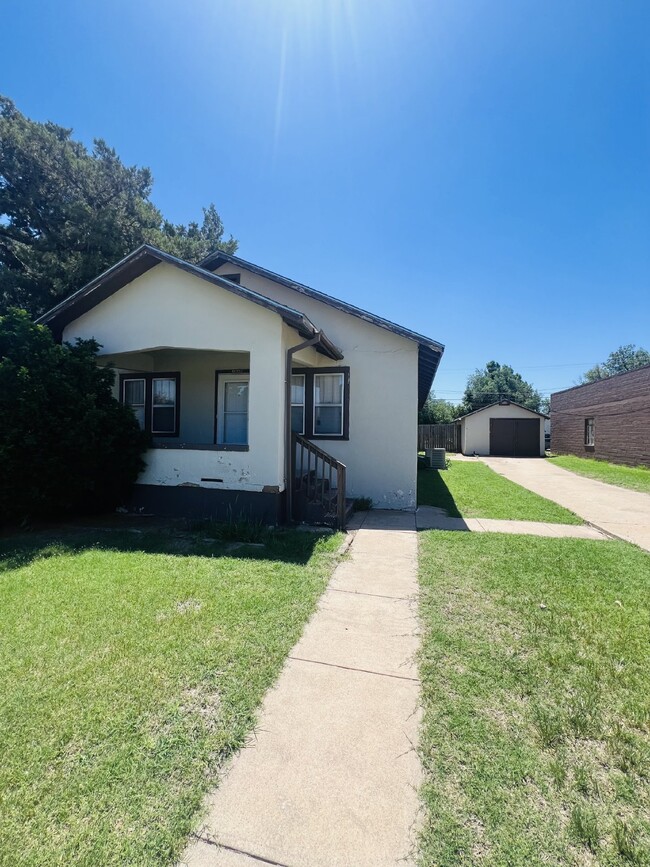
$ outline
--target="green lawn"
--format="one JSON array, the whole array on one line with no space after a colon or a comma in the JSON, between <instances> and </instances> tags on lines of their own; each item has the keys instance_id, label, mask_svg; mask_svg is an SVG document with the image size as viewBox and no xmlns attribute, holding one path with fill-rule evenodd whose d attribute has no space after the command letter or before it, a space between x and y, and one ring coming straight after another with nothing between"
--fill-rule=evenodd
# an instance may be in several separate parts
<instances>
[{"instance_id":1,"label":"green lawn","mask_svg":"<svg viewBox=\"0 0 650 867\"><path fill-rule=\"evenodd\" d=\"M644 467L630 467L593 459L574 456L558 456L550 458L553 463L570 471L611 484L650 494L650 468Z\"/></svg>"},{"instance_id":2,"label":"green lawn","mask_svg":"<svg viewBox=\"0 0 650 867\"><path fill-rule=\"evenodd\" d=\"M286 654L299 636L333 567L341 537L323 538L296 532L277 533L264 548L242 548L228 555L224 546L204 539L203 533L123 532L69 534L56 544L42 534L1 542L0 558L0 863L10 865L172 865L195 822L204 792L215 783L222 761L244 743L265 690L276 680Z\"/></svg>"},{"instance_id":3,"label":"green lawn","mask_svg":"<svg viewBox=\"0 0 650 867\"><path fill-rule=\"evenodd\" d=\"M420 660L425 715L420 746L426 780L423 790L426 815L421 835L421 864L427 867L549 865L650 865L650 557L626 543L430 531L420 534L423 641Z\"/></svg>"},{"instance_id":4,"label":"green lawn","mask_svg":"<svg viewBox=\"0 0 650 867\"><path fill-rule=\"evenodd\" d=\"M566 509L502 477L480 461L459 461L451 460L449 469L440 471L428 469L418 471L418 504L445 508L451 517L508 519L571 524L582 524L581 519Z\"/></svg>"}]
</instances>

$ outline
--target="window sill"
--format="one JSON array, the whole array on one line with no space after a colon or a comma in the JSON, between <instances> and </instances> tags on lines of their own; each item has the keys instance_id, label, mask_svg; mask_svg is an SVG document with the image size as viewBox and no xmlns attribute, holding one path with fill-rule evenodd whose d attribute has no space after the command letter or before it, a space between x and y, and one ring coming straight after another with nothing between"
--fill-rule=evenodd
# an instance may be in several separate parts
<instances>
[{"instance_id":1,"label":"window sill","mask_svg":"<svg viewBox=\"0 0 650 867\"><path fill-rule=\"evenodd\" d=\"M312 434L310 435L303 435L307 439L317 441L349 441L349 436L344 435Z\"/></svg>"}]
</instances>

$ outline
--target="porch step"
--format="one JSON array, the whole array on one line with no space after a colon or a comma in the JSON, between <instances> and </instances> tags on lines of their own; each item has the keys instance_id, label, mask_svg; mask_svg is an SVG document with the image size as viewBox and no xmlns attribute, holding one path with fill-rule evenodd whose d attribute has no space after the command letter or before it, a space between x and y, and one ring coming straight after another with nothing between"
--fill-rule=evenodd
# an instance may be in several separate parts
<instances>
[{"instance_id":1,"label":"porch step","mask_svg":"<svg viewBox=\"0 0 650 867\"><path fill-rule=\"evenodd\" d=\"M323 502L319 499L305 499L301 505L300 510L300 518L302 523L317 525L335 526L338 518L337 509L337 495L333 490L330 496L326 496ZM350 497L345 499L345 522L346 526L354 510L353 501Z\"/></svg>"}]
</instances>

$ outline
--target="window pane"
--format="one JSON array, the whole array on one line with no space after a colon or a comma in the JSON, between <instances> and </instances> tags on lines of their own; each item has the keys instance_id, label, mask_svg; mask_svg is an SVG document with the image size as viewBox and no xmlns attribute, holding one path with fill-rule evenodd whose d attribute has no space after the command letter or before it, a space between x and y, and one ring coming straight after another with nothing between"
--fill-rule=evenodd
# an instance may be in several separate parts
<instances>
[{"instance_id":1,"label":"window pane","mask_svg":"<svg viewBox=\"0 0 650 867\"><path fill-rule=\"evenodd\" d=\"M324 404L342 404L343 392L343 374L318 374L314 376L314 399L315 405Z\"/></svg>"},{"instance_id":2,"label":"window pane","mask_svg":"<svg viewBox=\"0 0 650 867\"><path fill-rule=\"evenodd\" d=\"M145 410L144 406L139 407L135 406L130 407L133 411L136 418L141 429L144 429L145 423Z\"/></svg>"},{"instance_id":3,"label":"window pane","mask_svg":"<svg viewBox=\"0 0 650 867\"><path fill-rule=\"evenodd\" d=\"M248 422L248 413L230 412L225 414L224 419L224 443L246 445L248 440L247 434Z\"/></svg>"},{"instance_id":4,"label":"window pane","mask_svg":"<svg viewBox=\"0 0 650 867\"><path fill-rule=\"evenodd\" d=\"M302 434L304 431L304 406L291 406L291 426L292 432Z\"/></svg>"},{"instance_id":5,"label":"window pane","mask_svg":"<svg viewBox=\"0 0 650 867\"><path fill-rule=\"evenodd\" d=\"M174 406L176 401L176 383L175 379L153 379L153 405L169 405Z\"/></svg>"},{"instance_id":6,"label":"window pane","mask_svg":"<svg viewBox=\"0 0 650 867\"><path fill-rule=\"evenodd\" d=\"M175 406L162 406L156 407L154 406L152 410L152 432L157 433L174 433L175 429Z\"/></svg>"},{"instance_id":7,"label":"window pane","mask_svg":"<svg viewBox=\"0 0 650 867\"><path fill-rule=\"evenodd\" d=\"M222 437L224 443L242 445L248 445L248 410L249 384L248 380L233 380L224 382L223 405L223 430Z\"/></svg>"},{"instance_id":8,"label":"window pane","mask_svg":"<svg viewBox=\"0 0 650 867\"><path fill-rule=\"evenodd\" d=\"M305 379L304 375L293 375L291 379L291 403L303 405L304 401Z\"/></svg>"},{"instance_id":9,"label":"window pane","mask_svg":"<svg viewBox=\"0 0 650 867\"><path fill-rule=\"evenodd\" d=\"M145 401L144 394L145 389L144 388L145 384L143 380L124 380L124 400L126 404L130 406L137 405L144 405Z\"/></svg>"},{"instance_id":10,"label":"window pane","mask_svg":"<svg viewBox=\"0 0 650 867\"><path fill-rule=\"evenodd\" d=\"M331 434L342 435L343 431L342 424L342 413L343 411L341 406L315 406L315 434Z\"/></svg>"},{"instance_id":11,"label":"window pane","mask_svg":"<svg viewBox=\"0 0 650 867\"><path fill-rule=\"evenodd\" d=\"M224 393L224 409L226 413L231 412L248 412L248 382L226 382Z\"/></svg>"},{"instance_id":12,"label":"window pane","mask_svg":"<svg viewBox=\"0 0 650 867\"><path fill-rule=\"evenodd\" d=\"M124 380L124 403L132 409L140 427L144 430L145 422L145 381L137 378L132 380Z\"/></svg>"}]
</instances>

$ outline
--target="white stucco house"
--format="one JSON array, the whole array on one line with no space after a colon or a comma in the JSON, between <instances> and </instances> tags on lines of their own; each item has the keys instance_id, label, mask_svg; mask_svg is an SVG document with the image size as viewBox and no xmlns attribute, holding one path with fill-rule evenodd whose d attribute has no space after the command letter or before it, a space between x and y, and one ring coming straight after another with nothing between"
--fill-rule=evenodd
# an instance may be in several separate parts
<instances>
[{"instance_id":1,"label":"white stucco house","mask_svg":"<svg viewBox=\"0 0 650 867\"><path fill-rule=\"evenodd\" d=\"M145 244L37 320L65 341L94 337L101 345L100 363L116 367L115 396L132 407L142 427L151 433L151 447L145 455L146 467L135 487L132 506L155 514L209 516L219 519L249 517L265 521L316 520L343 526L350 499L369 497L376 508L412 509L416 508L417 412L428 394L444 349L440 343L232 255L216 251L197 267Z\"/></svg>"},{"instance_id":2,"label":"white stucco house","mask_svg":"<svg viewBox=\"0 0 650 867\"><path fill-rule=\"evenodd\" d=\"M461 452L465 455L527 457L545 456L545 443L544 422L548 416L529 409L513 401L503 399L458 418L457 423L460 427L460 440Z\"/></svg>"}]
</instances>

